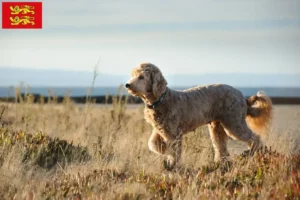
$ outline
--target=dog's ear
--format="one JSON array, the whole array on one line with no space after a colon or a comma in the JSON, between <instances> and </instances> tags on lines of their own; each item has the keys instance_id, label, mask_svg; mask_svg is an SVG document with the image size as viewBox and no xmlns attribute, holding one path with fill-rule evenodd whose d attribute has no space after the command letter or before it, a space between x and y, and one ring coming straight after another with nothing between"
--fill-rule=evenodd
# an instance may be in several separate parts
<instances>
[{"instance_id":1,"label":"dog's ear","mask_svg":"<svg viewBox=\"0 0 300 200\"><path fill-rule=\"evenodd\" d=\"M166 87L167 83L167 82L163 76L159 69L154 69L156 70L152 70L151 74L152 84L152 90L153 96L158 97L160 97L164 91Z\"/></svg>"}]
</instances>

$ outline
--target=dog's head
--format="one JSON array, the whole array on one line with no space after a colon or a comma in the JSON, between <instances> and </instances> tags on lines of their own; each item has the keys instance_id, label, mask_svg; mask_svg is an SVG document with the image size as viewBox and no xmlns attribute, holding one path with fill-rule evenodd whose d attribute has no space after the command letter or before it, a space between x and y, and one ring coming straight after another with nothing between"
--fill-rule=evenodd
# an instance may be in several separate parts
<instances>
[{"instance_id":1,"label":"dog's head","mask_svg":"<svg viewBox=\"0 0 300 200\"><path fill-rule=\"evenodd\" d=\"M137 67L133 69L131 74L132 78L128 81L126 85L125 85L128 92L135 96L138 96L144 98L151 98L155 99L160 97L166 88L167 83L161 72L158 67L150 63L142 63Z\"/></svg>"}]
</instances>

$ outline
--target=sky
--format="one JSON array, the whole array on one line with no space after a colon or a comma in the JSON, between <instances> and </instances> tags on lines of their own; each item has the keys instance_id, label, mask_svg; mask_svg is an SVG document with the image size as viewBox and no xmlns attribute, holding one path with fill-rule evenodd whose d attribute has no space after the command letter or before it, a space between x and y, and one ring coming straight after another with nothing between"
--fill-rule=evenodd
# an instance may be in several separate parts
<instances>
[{"instance_id":1,"label":"sky","mask_svg":"<svg viewBox=\"0 0 300 200\"><path fill-rule=\"evenodd\" d=\"M300 74L300 1L288 0L250 0L223 1L215 0L208 1L194 0L181 1L177 0L154 0L148 1L130 0L46 0L43 3L43 28L39 30L8 30L0 29L0 69L12 67L35 69L53 69L79 71L92 71L100 58L98 69L100 73L118 75L129 75L132 68L143 62L150 62L158 66L165 74L186 74L227 73L249 73L274 74L283 73Z\"/></svg>"}]
</instances>

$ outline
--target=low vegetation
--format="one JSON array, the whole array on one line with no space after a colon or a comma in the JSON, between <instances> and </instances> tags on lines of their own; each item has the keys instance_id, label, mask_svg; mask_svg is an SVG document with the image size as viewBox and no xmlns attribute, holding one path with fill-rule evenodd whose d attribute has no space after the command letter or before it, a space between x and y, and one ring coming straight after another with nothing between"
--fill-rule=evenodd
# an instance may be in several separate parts
<instances>
[{"instance_id":1,"label":"low vegetation","mask_svg":"<svg viewBox=\"0 0 300 200\"><path fill-rule=\"evenodd\" d=\"M93 104L90 98L86 104L74 104L67 96L62 104L58 104L51 98L44 104L42 100L35 105L31 95L19 98L19 103L0 103L0 199L209 199L300 199L300 155L296 153L290 154L276 152L277 147L267 148L264 152L257 153L253 156L248 156L244 151L244 146L231 140L229 145L232 155L227 162L217 164L213 163L213 153L208 133L205 126L189 134L184 139L182 164L176 170L170 171L166 170L162 164L163 158L150 152L147 146L147 141L152 129L143 119L143 105L134 106L127 104L126 100L114 96L112 105L105 104L101 105Z\"/></svg>"}]
</instances>

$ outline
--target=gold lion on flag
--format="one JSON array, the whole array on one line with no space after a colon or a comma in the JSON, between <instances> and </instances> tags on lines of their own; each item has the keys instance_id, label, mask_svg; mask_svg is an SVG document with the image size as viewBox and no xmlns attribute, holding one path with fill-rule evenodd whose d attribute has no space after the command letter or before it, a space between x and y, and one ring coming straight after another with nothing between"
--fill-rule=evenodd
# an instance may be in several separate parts
<instances>
[{"instance_id":1,"label":"gold lion on flag","mask_svg":"<svg viewBox=\"0 0 300 200\"><path fill-rule=\"evenodd\" d=\"M12 11L11 13L12 15L21 14L19 13L25 14L29 13L33 14L36 13L32 10L34 10L34 6L23 5L25 6L21 6L21 8L18 6L10 6L10 10Z\"/></svg>"},{"instance_id":2,"label":"gold lion on flag","mask_svg":"<svg viewBox=\"0 0 300 200\"><path fill-rule=\"evenodd\" d=\"M14 17L10 17L11 25L17 25L21 24L24 25L28 24L35 25L34 20L33 22L34 18L35 17L24 16L20 18L17 15L16 17L12 18Z\"/></svg>"}]
</instances>

